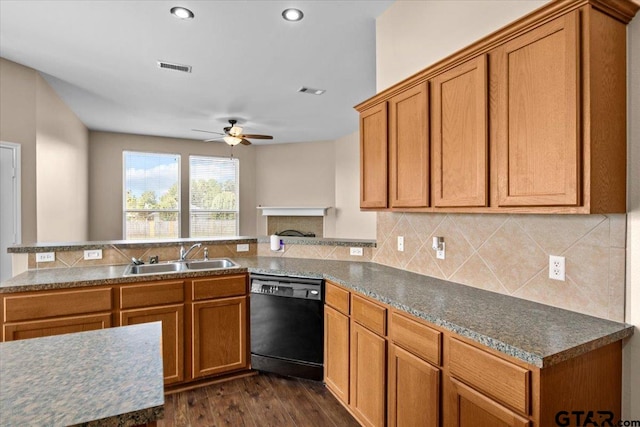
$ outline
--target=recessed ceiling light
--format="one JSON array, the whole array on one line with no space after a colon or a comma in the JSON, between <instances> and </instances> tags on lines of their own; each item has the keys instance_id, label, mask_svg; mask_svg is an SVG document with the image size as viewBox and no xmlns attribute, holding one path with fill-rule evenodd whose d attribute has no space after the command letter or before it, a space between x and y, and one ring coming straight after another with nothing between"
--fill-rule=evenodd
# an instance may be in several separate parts
<instances>
[{"instance_id":1,"label":"recessed ceiling light","mask_svg":"<svg viewBox=\"0 0 640 427\"><path fill-rule=\"evenodd\" d=\"M194 13L190 10L183 7L174 7L170 9L170 13L177 17L181 19L190 19L194 18Z\"/></svg>"},{"instance_id":2,"label":"recessed ceiling light","mask_svg":"<svg viewBox=\"0 0 640 427\"><path fill-rule=\"evenodd\" d=\"M304 16L302 11L298 9L290 8L289 9L285 9L282 13L283 18L288 21L300 21L303 17Z\"/></svg>"}]
</instances>

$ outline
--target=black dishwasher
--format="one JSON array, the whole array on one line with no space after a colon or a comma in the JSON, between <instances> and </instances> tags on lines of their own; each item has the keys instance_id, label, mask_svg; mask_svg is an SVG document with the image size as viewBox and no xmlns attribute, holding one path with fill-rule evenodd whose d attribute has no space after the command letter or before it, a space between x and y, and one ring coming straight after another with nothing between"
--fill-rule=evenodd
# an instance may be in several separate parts
<instances>
[{"instance_id":1,"label":"black dishwasher","mask_svg":"<svg viewBox=\"0 0 640 427\"><path fill-rule=\"evenodd\" d=\"M324 284L322 279L317 279L251 274L250 312L251 350L251 363L253 369L315 380L322 380L323 372L323 316Z\"/></svg>"}]
</instances>

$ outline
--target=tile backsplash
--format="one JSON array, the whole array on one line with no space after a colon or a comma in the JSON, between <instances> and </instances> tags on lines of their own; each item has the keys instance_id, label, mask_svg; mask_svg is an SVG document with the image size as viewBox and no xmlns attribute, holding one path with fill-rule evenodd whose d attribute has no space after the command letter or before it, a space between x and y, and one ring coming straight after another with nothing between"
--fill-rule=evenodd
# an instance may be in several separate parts
<instances>
[{"instance_id":1,"label":"tile backsplash","mask_svg":"<svg viewBox=\"0 0 640 427\"><path fill-rule=\"evenodd\" d=\"M378 212L377 217L377 248L373 248L372 261L378 263L546 304L616 321L624 321L626 218L626 214L604 215L526 215L407 213ZM566 282L548 279L549 254L563 256L566 260ZM446 247L446 259L438 260L432 246L433 236L444 236ZM404 252L397 251L397 236L404 236Z\"/></svg>"}]
</instances>

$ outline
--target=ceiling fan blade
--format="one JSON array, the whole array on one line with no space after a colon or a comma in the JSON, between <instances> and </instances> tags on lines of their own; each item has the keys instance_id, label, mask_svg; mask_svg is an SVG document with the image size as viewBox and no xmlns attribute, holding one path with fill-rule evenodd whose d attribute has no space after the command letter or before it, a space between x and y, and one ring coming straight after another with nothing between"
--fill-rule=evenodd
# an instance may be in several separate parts
<instances>
[{"instance_id":1,"label":"ceiling fan blade","mask_svg":"<svg viewBox=\"0 0 640 427\"><path fill-rule=\"evenodd\" d=\"M205 130L195 129L191 129L192 131L208 133L221 135L225 135L224 134L217 132Z\"/></svg>"},{"instance_id":2,"label":"ceiling fan blade","mask_svg":"<svg viewBox=\"0 0 640 427\"><path fill-rule=\"evenodd\" d=\"M242 139L242 141L240 143L244 145L251 145L251 142L246 139Z\"/></svg>"},{"instance_id":3,"label":"ceiling fan blade","mask_svg":"<svg viewBox=\"0 0 640 427\"><path fill-rule=\"evenodd\" d=\"M242 136L243 138L262 139L273 139L273 136L266 135L252 134L243 134Z\"/></svg>"},{"instance_id":4,"label":"ceiling fan blade","mask_svg":"<svg viewBox=\"0 0 640 427\"><path fill-rule=\"evenodd\" d=\"M203 141L205 142L220 142L223 140L220 138L211 138L213 139L207 139Z\"/></svg>"}]
</instances>

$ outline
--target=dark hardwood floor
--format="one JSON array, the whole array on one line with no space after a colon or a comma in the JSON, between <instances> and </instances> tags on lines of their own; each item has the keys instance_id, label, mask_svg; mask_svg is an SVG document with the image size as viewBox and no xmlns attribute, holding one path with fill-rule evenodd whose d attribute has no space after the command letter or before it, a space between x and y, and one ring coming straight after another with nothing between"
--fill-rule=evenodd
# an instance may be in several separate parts
<instances>
[{"instance_id":1,"label":"dark hardwood floor","mask_svg":"<svg viewBox=\"0 0 640 427\"><path fill-rule=\"evenodd\" d=\"M264 427L268 426L325 427L337 427L360 426L325 387L322 383L285 377L273 374L261 374L165 396L165 418L158 421L158 427L173 426L241 426Z\"/></svg>"}]
</instances>

